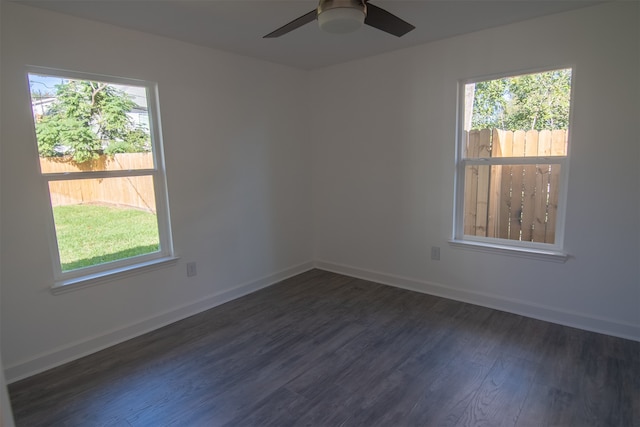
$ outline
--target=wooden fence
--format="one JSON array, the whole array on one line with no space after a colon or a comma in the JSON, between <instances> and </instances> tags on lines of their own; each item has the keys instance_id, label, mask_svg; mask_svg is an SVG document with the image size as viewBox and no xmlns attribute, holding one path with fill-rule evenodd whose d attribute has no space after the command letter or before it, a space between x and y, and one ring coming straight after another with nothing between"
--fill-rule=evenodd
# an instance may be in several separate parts
<instances>
[{"instance_id":1,"label":"wooden fence","mask_svg":"<svg viewBox=\"0 0 640 427\"><path fill-rule=\"evenodd\" d=\"M465 174L464 234L489 237L546 243L553 243L555 239L555 231L558 203L560 164L540 164L530 165L514 164L512 165L468 165ZM510 131L485 129L466 132L466 158L553 156L566 156L568 134L566 130L542 131Z\"/></svg>"},{"instance_id":2,"label":"wooden fence","mask_svg":"<svg viewBox=\"0 0 640 427\"><path fill-rule=\"evenodd\" d=\"M50 181L50 188L51 201L53 206L76 204L103 204L132 207L156 213L153 177L149 176L119 177L95 179L79 179L60 181ZM67 158L40 158L41 172L46 173L121 170L130 170L149 169L153 168L152 153L128 153L111 156L101 156L97 159L87 162L77 163Z\"/></svg>"}]
</instances>

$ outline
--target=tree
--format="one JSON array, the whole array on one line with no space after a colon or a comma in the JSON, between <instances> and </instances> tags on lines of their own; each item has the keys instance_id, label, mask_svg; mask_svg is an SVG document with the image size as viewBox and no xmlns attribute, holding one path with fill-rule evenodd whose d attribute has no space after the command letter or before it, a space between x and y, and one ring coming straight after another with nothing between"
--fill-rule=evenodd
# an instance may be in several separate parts
<instances>
[{"instance_id":1,"label":"tree","mask_svg":"<svg viewBox=\"0 0 640 427\"><path fill-rule=\"evenodd\" d=\"M150 138L147 130L135 125L129 114L136 105L128 94L112 85L101 82L70 80L56 86L55 100L45 114L36 120L36 132L40 157L46 157L64 155L71 155L74 161L81 163L96 158L102 153L111 155L121 152L141 152L150 150Z\"/></svg>"},{"instance_id":2,"label":"tree","mask_svg":"<svg viewBox=\"0 0 640 427\"><path fill-rule=\"evenodd\" d=\"M567 129L569 120L571 77L571 69L565 69L486 81L476 83L473 106L472 129L497 128L507 130L522 130Z\"/></svg>"}]
</instances>

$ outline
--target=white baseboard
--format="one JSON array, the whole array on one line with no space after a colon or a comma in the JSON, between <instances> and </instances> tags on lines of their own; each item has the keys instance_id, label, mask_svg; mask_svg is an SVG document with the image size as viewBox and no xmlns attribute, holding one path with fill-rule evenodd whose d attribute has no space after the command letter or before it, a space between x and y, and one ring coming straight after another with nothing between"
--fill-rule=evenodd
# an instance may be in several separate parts
<instances>
[{"instance_id":1,"label":"white baseboard","mask_svg":"<svg viewBox=\"0 0 640 427\"><path fill-rule=\"evenodd\" d=\"M325 261L318 260L313 264L316 268L367 280L391 286L491 308L545 321L636 341L640 341L640 325L636 325L570 311L514 299L506 298L490 294L453 288L442 284L420 280L353 267Z\"/></svg>"},{"instance_id":2,"label":"white baseboard","mask_svg":"<svg viewBox=\"0 0 640 427\"><path fill-rule=\"evenodd\" d=\"M194 302L105 333L97 336L63 346L24 361L5 367L5 378L8 384L28 377L133 338L269 286L311 269L316 268L400 288L491 308L572 327L623 338L640 341L640 326L603 318L591 316L518 300L483 293L457 289L436 283L318 260L306 262L240 285L230 290L211 295Z\"/></svg>"},{"instance_id":3,"label":"white baseboard","mask_svg":"<svg viewBox=\"0 0 640 427\"><path fill-rule=\"evenodd\" d=\"M112 330L94 337L60 347L24 361L5 367L5 377L8 384L44 371L133 338L204 311L274 284L286 279L314 268L313 262L309 261L239 285L232 289L211 295L196 301L139 321L118 329Z\"/></svg>"}]
</instances>

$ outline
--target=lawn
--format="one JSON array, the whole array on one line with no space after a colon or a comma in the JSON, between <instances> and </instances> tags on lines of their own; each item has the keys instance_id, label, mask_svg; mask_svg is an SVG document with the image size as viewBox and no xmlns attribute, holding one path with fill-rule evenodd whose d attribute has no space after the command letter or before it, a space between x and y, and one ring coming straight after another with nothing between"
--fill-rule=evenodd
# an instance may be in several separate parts
<instances>
[{"instance_id":1,"label":"lawn","mask_svg":"<svg viewBox=\"0 0 640 427\"><path fill-rule=\"evenodd\" d=\"M60 256L62 271L67 271L158 251L159 247L159 240L156 214L134 209L96 205L69 205L54 207L55 226Z\"/></svg>"}]
</instances>

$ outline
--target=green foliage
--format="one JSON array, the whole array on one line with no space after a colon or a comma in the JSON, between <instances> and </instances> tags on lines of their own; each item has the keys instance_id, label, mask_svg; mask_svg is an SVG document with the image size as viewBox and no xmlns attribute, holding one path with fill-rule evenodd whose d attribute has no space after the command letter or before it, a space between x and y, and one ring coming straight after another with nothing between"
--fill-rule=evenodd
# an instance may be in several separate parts
<instances>
[{"instance_id":1,"label":"green foliage","mask_svg":"<svg viewBox=\"0 0 640 427\"><path fill-rule=\"evenodd\" d=\"M498 79L475 83L475 88L473 108L472 125L472 129L493 128L505 129L506 126L505 121L507 109L508 79Z\"/></svg>"},{"instance_id":2,"label":"green foliage","mask_svg":"<svg viewBox=\"0 0 640 427\"><path fill-rule=\"evenodd\" d=\"M109 84L99 82L70 80L56 86L55 101L43 117L36 121L36 132L40 157L70 154L77 163L93 159L103 153L110 154L129 152L139 152L150 151L150 138L147 130L135 126L128 114L136 105L129 95Z\"/></svg>"},{"instance_id":3,"label":"green foliage","mask_svg":"<svg viewBox=\"0 0 640 427\"><path fill-rule=\"evenodd\" d=\"M571 68L546 72L480 82L475 84L472 124L472 129L493 128L508 130L522 130L567 129L569 120L571 77Z\"/></svg>"},{"instance_id":4,"label":"green foliage","mask_svg":"<svg viewBox=\"0 0 640 427\"><path fill-rule=\"evenodd\" d=\"M61 147L69 147L73 154L73 159L79 163L96 158L101 149L101 143L91 128L72 118L66 117L63 115L55 115L51 116L46 116L36 124L36 132L40 156L45 157L49 157L59 155Z\"/></svg>"},{"instance_id":5,"label":"green foliage","mask_svg":"<svg viewBox=\"0 0 640 427\"><path fill-rule=\"evenodd\" d=\"M150 143L148 134L141 129L136 129L123 136L123 140L111 142L104 150L105 154L113 156L112 155L119 153L133 153L150 151Z\"/></svg>"}]
</instances>

